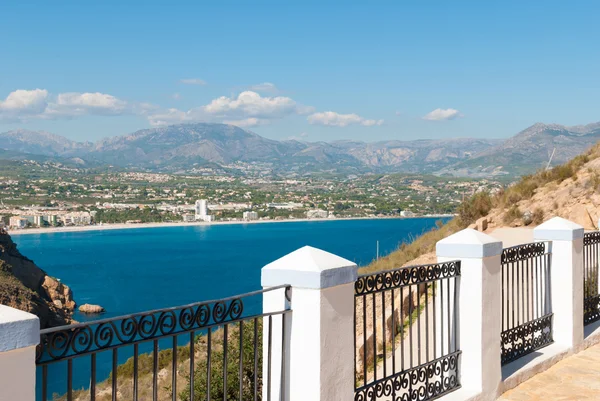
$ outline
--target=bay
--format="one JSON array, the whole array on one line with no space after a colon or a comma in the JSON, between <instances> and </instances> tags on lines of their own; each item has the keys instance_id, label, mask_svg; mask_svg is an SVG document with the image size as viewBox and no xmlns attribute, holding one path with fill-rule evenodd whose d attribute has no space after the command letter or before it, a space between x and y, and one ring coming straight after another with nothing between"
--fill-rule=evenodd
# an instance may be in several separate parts
<instances>
[{"instance_id":1,"label":"bay","mask_svg":"<svg viewBox=\"0 0 600 401\"><path fill-rule=\"evenodd\" d=\"M103 305L107 312L102 315L90 316L76 312L74 318L81 322L232 296L260 289L260 271L263 266L303 246L308 245L336 254L363 266L375 259L378 241L380 257L396 250L404 242L410 242L421 234L434 228L438 219L447 222L448 218L411 218L407 219L338 220L320 221L143 228L17 235L13 237L20 251L50 275L58 278L73 290L75 301L80 305L86 303ZM66 388L65 363L50 365L48 376L50 393L64 394ZM89 361L87 357L75 360L74 388L86 388L89 383ZM106 379L111 371L110 353L101 353L98 358L98 381ZM248 313L260 313L261 306L259 301L244 307ZM119 353L118 362L123 364L131 355L131 350ZM150 344L142 344L139 352L150 352ZM167 349L170 343L161 340L160 349ZM38 368L38 384L41 378ZM38 386L37 396L41 399Z\"/></svg>"}]
</instances>

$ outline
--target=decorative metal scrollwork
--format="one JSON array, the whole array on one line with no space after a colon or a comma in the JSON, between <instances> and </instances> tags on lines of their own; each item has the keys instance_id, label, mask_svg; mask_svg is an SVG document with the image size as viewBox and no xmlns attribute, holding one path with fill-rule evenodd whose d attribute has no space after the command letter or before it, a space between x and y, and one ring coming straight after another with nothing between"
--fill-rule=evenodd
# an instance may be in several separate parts
<instances>
[{"instance_id":1,"label":"decorative metal scrollwork","mask_svg":"<svg viewBox=\"0 0 600 401\"><path fill-rule=\"evenodd\" d=\"M546 254L546 242L535 242L503 249L501 257L501 263L503 264L523 260L529 259L540 256Z\"/></svg>"},{"instance_id":2,"label":"decorative metal scrollwork","mask_svg":"<svg viewBox=\"0 0 600 401\"><path fill-rule=\"evenodd\" d=\"M584 298L584 324L586 325L600 320L600 295L596 295Z\"/></svg>"},{"instance_id":3,"label":"decorative metal scrollwork","mask_svg":"<svg viewBox=\"0 0 600 401\"><path fill-rule=\"evenodd\" d=\"M515 360L538 349L545 347L553 342L552 325L553 314L548 314L542 317L505 331L501 332L501 363L505 364Z\"/></svg>"},{"instance_id":4,"label":"decorative metal scrollwork","mask_svg":"<svg viewBox=\"0 0 600 401\"><path fill-rule=\"evenodd\" d=\"M354 401L361 401L374 400L383 397L390 397L395 401L430 400L460 388L459 373L459 359L461 351L458 351L432 361L373 382L359 388L355 390Z\"/></svg>"},{"instance_id":5,"label":"decorative metal scrollwork","mask_svg":"<svg viewBox=\"0 0 600 401\"><path fill-rule=\"evenodd\" d=\"M453 277L460 276L460 261L453 261L444 263L418 266L412 266L383 272L372 275L364 275L359 277L355 284L355 295L361 295L411 285L425 283L435 280Z\"/></svg>"},{"instance_id":6,"label":"decorative metal scrollwork","mask_svg":"<svg viewBox=\"0 0 600 401\"><path fill-rule=\"evenodd\" d=\"M202 303L132 315L118 318L102 320L95 322L59 327L42 331L37 353L36 362L42 362L61 359L72 356L85 354L138 341L158 338L218 324L234 321L242 316L244 305L241 298L230 298L210 303Z\"/></svg>"},{"instance_id":7,"label":"decorative metal scrollwork","mask_svg":"<svg viewBox=\"0 0 600 401\"><path fill-rule=\"evenodd\" d=\"M595 231L591 232L588 232L584 234L584 246L587 245L597 244L600 243L600 231Z\"/></svg>"}]
</instances>

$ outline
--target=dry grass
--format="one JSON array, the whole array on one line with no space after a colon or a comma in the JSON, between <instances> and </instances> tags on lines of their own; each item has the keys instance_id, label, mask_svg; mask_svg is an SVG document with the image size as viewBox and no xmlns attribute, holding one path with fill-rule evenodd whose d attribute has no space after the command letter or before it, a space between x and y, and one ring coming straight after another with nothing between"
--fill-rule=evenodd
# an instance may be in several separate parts
<instances>
[{"instance_id":1,"label":"dry grass","mask_svg":"<svg viewBox=\"0 0 600 401\"><path fill-rule=\"evenodd\" d=\"M494 196L484 193L477 193L459 206L456 217L444 225L421 235L410 243L402 244L398 250L383 258L361 269L361 273L371 273L401 267L425 254L433 252L438 241L474 223L479 218L485 216L494 208L507 210L504 223L522 218L522 214L516 205L520 201L531 199L539 188L550 185L555 186L568 179L576 180L579 172L586 163L600 157L600 142L584 153L564 164L523 177L516 183L506 188ZM532 223L539 224L544 220L544 211L537 207L532 214ZM600 174L594 173L590 181L594 191L600 189ZM554 202L554 210L559 209L558 203Z\"/></svg>"}]
</instances>

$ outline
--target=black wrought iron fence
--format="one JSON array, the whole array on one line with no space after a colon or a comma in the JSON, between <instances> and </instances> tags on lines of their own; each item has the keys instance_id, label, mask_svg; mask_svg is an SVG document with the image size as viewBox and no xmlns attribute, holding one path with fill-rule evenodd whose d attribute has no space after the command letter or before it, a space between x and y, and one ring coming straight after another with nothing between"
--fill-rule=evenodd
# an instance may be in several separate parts
<instances>
[{"instance_id":1,"label":"black wrought iron fence","mask_svg":"<svg viewBox=\"0 0 600 401\"><path fill-rule=\"evenodd\" d=\"M154 400L192 401L209 400L263 400L262 388L264 384L270 390L271 371L281 372L284 380L285 352L272 352L273 343L284 344L285 328L284 316L290 313L290 286L281 286L223 299L158 310L43 330L36 360L38 367L37 400L93 400ZM279 290L287 299L286 309L261 314L263 293ZM281 399L280 395L267 392L265 399ZM267 350L263 355L263 343ZM272 324L278 319L279 325Z\"/></svg>"},{"instance_id":2,"label":"black wrought iron fence","mask_svg":"<svg viewBox=\"0 0 600 401\"><path fill-rule=\"evenodd\" d=\"M460 350L458 342L457 323L458 289L457 281L460 275L460 260L446 263L408 267L359 277L355 284L355 400L428 400L460 388L459 365Z\"/></svg>"},{"instance_id":3,"label":"black wrought iron fence","mask_svg":"<svg viewBox=\"0 0 600 401\"><path fill-rule=\"evenodd\" d=\"M600 244L600 231L590 232L584 234L584 324L589 324L600 320L600 304L599 281L599 266Z\"/></svg>"},{"instance_id":4,"label":"black wrought iron fence","mask_svg":"<svg viewBox=\"0 0 600 401\"><path fill-rule=\"evenodd\" d=\"M502 309L501 358L502 364L506 364L538 349L545 347L553 342L552 320L553 316L551 307L550 288L551 279L549 242L536 242L503 249L501 257L502 293Z\"/></svg>"}]
</instances>

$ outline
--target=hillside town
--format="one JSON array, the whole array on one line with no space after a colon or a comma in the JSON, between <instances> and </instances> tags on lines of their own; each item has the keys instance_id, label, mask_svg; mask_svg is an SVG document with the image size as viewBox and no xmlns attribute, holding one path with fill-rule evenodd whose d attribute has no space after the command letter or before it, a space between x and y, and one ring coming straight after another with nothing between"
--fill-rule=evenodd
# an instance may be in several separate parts
<instances>
[{"instance_id":1,"label":"hillside town","mask_svg":"<svg viewBox=\"0 0 600 401\"><path fill-rule=\"evenodd\" d=\"M182 175L138 172L94 173L78 169L58 170L56 166L31 162L24 171L35 178L7 173L0 177L0 224L12 230L18 229L120 223L245 221L381 217L407 217L445 215L452 214L463 199L479 191L495 192L503 187L502 183L486 179L448 179L432 176L423 176L370 174L325 178L290 178L274 176L261 177L221 175L218 171L206 169L199 175ZM47 176L39 179L40 171Z\"/></svg>"}]
</instances>

